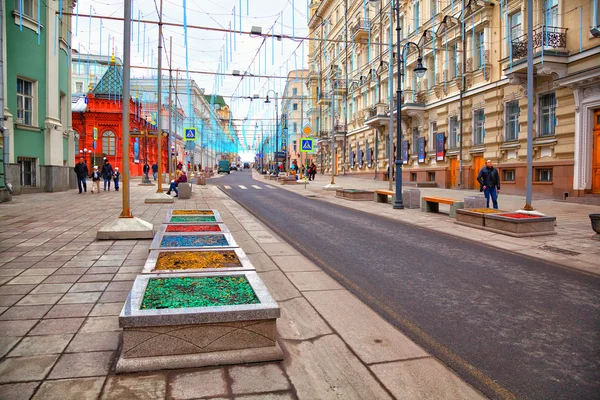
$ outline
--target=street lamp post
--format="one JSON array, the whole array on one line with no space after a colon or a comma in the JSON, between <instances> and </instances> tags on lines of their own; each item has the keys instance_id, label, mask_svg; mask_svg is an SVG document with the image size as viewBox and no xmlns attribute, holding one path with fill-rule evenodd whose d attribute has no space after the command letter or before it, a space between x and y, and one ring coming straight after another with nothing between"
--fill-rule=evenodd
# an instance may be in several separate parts
<instances>
[{"instance_id":1,"label":"street lamp post","mask_svg":"<svg viewBox=\"0 0 600 400\"><path fill-rule=\"evenodd\" d=\"M271 92L273 92L275 96L275 107L276 115L275 136L274 153L275 160L275 164L277 164L277 153L279 149L278 142L278 131L279 127L278 110L278 93L277 93L271 89L267 92L265 103L270 103L269 94Z\"/></svg>"},{"instance_id":2,"label":"street lamp post","mask_svg":"<svg viewBox=\"0 0 600 400\"><path fill-rule=\"evenodd\" d=\"M80 155L84 158L84 161L87 165L87 155L92 152L86 148L79 150Z\"/></svg>"}]
</instances>

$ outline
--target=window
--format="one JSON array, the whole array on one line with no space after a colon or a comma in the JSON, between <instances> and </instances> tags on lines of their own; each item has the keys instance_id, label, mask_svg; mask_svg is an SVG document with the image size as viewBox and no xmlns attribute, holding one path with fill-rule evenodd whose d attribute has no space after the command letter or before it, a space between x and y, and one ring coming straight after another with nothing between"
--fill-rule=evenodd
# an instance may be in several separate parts
<instances>
[{"instance_id":1,"label":"window","mask_svg":"<svg viewBox=\"0 0 600 400\"><path fill-rule=\"evenodd\" d=\"M592 27L599 27L600 25L600 0L592 0Z\"/></svg>"},{"instance_id":2,"label":"window","mask_svg":"<svg viewBox=\"0 0 600 400\"><path fill-rule=\"evenodd\" d=\"M509 16L509 21L510 27L508 40L509 44L514 40L522 36L522 16L521 11L514 13Z\"/></svg>"},{"instance_id":3,"label":"window","mask_svg":"<svg viewBox=\"0 0 600 400\"><path fill-rule=\"evenodd\" d=\"M544 0L544 15L545 25L549 27L558 27L558 0Z\"/></svg>"},{"instance_id":4,"label":"window","mask_svg":"<svg viewBox=\"0 0 600 400\"><path fill-rule=\"evenodd\" d=\"M552 168L539 168L537 169L536 170L536 175L535 173L537 183L538 182L552 182L553 175L553 171Z\"/></svg>"},{"instance_id":5,"label":"window","mask_svg":"<svg viewBox=\"0 0 600 400\"><path fill-rule=\"evenodd\" d=\"M293 128L293 133L296 134L297 134L297 122L293 122L292 126Z\"/></svg>"},{"instance_id":6,"label":"window","mask_svg":"<svg viewBox=\"0 0 600 400\"><path fill-rule=\"evenodd\" d=\"M83 82L76 82L76 93L83 93Z\"/></svg>"},{"instance_id":7,"label":"window","mask_svg":"<svg viewBox=\"0 0 600 400\"><path fill-rule=\"evenodd\" d=\"M17 78L17 123L28 125L33 125L33 82L21 78Z\"/></svg>"},{"instance_id":8,"label":"window","mask_svg":"<svg viewBox=\"0 0 600 400\"><path fill-rule=\"evenodd\" d=\"M102 150L106 155L111 156L115 155L116 138L114 133L110 131L107 131L102 134Z\"/></svg>"},{"instance_id":9,"label":"window","mask_svg":"<svg viewBox=\"0 0 600 400\"><path fill-rule=\"evenodd\" d=\"M437 13L437 4L436 0L432 0L431 3L431 18L433 18Z\"/></svg>"},{"instance_id":10,"label":"window","mask_svg":"<svg viewBox=\"0 0 600 400\"><path fill-rule=\"evenodd\" d=\"M428 172L427 175L427 180L430 182L435 182L435 172Z\"/></svg>"},{"instance_id":11,"label":"window","mask_svg":"<svg viewBox=\"0 0 600 400\"><path fill-rule=\"evenodd\" d=\"M454 43L456 44L451 45L450 51L449 54L449 70L448 72L450 76L450 78L454 78L458 76L458 44Z\"/></svg>"},{"instance_id":12,"label":"window","mask_svg":"<svg viewBox=\"0 0 600 400\"><path fill-rule=\"evenodd\" d=\"M418 152L418 142L420 135L420 133L418 127L413 127L412 130L412 149L414 154L417 154Z\"/></svg>"},{"instance_id":13,"label":"window","mask_svg":"<svg viewBox=\"0 0 600 400\"><path fill-rule=\"evenodd\" d=\"M458 118L456 117L451 117L449 121L449 148L457 148L460 141L459 133L458 128Z\"/></svg>"},{"instance_id":14,"label":"window","mask_svg":"<svg viewBox=\"0 0 600 400\"><path fill-rule=\"evenodd\" d=\"M299 104L295 103L293 105L293 110L296 111L298 110L298 105Z\"/></svg>"},{"instance_id":15,"label":"window","mask_svg":"<svg viewBox=\"0 0 600 400\"><path fill-rule=\"evenodd\" d=\"M481 145L484 143L485 133L485 116L484 111L485 110L481 109L474 112L474 136L473 141L474 145Z\"/></svg>"},{"instance_id":16,"label":"window","mask_svg":"<svg viewBox=\"0 0 600 400\"><path fill-rule=\"evenodd\" d=\"M485 61L485 57L484 50L485 52L484 43L485 45L484 38L484 32L480 31L475 34L475 47L474 62L477 69L481 69Z\"/></svg>"},{"instance_id":17,"label":"window","mask_svg":"<svg viewBox=\"0 0 600 400\"><path fill-rule=\"evenodd\" d=\"M20 182L21 186L32 187L36 186L36 158L30 158L18 157L18 163L20 166Z\"/></svg>"},{"instance_id":18,"label":"window","mask_svg":"<svg viewBox=\"0 0 600 400\"><path fill-rule=\"evenodd\" d=\"M414 26L414 31L417 31L419 28L419 19L420 3L419 1L415 1L413 4L413 8Z\"/></svg>"},{"instance_id":19,"label":"window","mask_svg":"<svg viewBox=\"0 0 600 400\"><path fill-rule=\"evenodd\" d=\"M293 152L297 152L297 142L295 139L293 142Z\"/></svg>"},{"instance_id":20,"label":"window","mask_svg":"<svg viewBox=\"0 0 600 400\"><path fill-rule=\"evenodd\" d=\"M28 17L37 21L37 9L34 0L15 0L15 10L17 13L21 13L20 7L22 3L22 16Z\"/></svg>"},{"instance_id":21,"label":"window","mask_svg":"<svg viewBox=\"0 0 600 400\"><path fill-rule=\"evenodd\" d=\"M502 180L505 181L511 182L515 181L515 170L513 169L509 170L503 170L502 173Z\"/></svg>"},{"instance_id":22,"label":"window","mask_svg":"<svg viewBox=\"0 0 600 400\"><path fill-rule=\"evenodd\" d=\"M410 181L412 182L416 182L417 180L417 173L411 172L410 175Z\"/></svg>"},{"instance_id":23,"label":"window","mask_svg":"<svg viewBox=\"0 0 600 400\"><path fill-rule=\"evenodd\" d=\"M79 147L80 149L79 142L79 135L77 131L74 131L74 153L76 158L80 157L79 156Z\"/></svg>"},{"instance_id":24,"label":"window","mask_svg":"<svg viewBox=\"0 0 600 400\"><path fill-rule=\"evenodd\" d=\"M506 113L506 125L505 140L508 141L517 140L520 130L519 119L520 109L518 101L514 101L510 102L507 102L505 107Z\"/></svg>"},{"instance_id":25,"label":"window","mask_svg":"<svg viewBox=\"0 0 600 400\"><path fill-rule=\"evenodd\" d=\"M67 114L66 99L66 95L62 92L61 91L60 97L60 101L59 105L60 109L59 111L60 119L61 124L65 125L67 121Z\"/></svg>"},{"instance_id":26,"label":"window","mask_svg":"<svg viewBox=\"0 0 600 400\"><path fill-rule=\"evenodd\" d=\"M292 93L294 96L297 95L297 88L293 88L292 91Z\"/></svg>"},{"instance_id":27,"label":"window","mask_svg":"<svg viewBox=\"0 0 600 400\"><path fill-rule=\"evenodd\" d=\"M430 150L435 151L436 141L436 135L438 131L437 128L437 122L431 122L429 131L430 135L429 140L430 146Z\"/></svg>"},{"instance_id":28,"label":"window","mask_svg":"<svg viewBox=\"0 0 600 400\"><path fill-rule=\"evenodd\" d=\"M539 136L551 136L555 134L556 118L556 100L555 93L548 93L540 97L540 116L541 114L540 123L540 129Z\"/></svg>"}]
</instances>

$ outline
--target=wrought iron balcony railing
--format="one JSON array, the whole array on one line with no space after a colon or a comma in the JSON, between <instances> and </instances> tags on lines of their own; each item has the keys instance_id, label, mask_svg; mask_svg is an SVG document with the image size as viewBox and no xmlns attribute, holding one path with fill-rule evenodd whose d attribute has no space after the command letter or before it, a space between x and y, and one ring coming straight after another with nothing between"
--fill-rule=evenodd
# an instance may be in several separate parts
<instances>
[{"instance_id":1,"label":"wrought iron balcony railing","mask_svg":"<svg viewBox=\"0 0 600 400\"><path fill-rule=\"evenodd\" d=\"M566 51L567 41L567 28L547 26L544 25L534 29L532 38L534 52L538 49L547 50ZM527 56L527 35L525 34L512 40L512 55L513 59L520 59Z\"/></svg>"}]
</instances>

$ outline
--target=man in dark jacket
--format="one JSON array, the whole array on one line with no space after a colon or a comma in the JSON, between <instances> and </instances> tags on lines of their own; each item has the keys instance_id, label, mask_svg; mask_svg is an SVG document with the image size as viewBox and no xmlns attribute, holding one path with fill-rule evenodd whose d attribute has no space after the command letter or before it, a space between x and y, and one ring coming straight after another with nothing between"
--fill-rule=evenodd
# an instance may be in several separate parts
<instances>
[{"instance_id":1,"label":"man in dark jacket","mask_svg":"<svg viewBox=\"0 0 600 400\"><path fill-rule=\"evenodd\" d=\"M493 167L491 160L487 160L485 165L480 171L477 177L477 180L480 184L482 189L483 189L487 204L486 207L489 208L489 202L491 197L493 204L493 209L498 209L497 197L500 191L500 180L498 170Z\"/></svg>"},{"instance_id":2,"label":"man in dark jacket","mask_svg":"<svg viewBox=\"0 0 600 400\"><path fill-rule=\"evenodd\" d=\"M150 168L150 167L146 162L143 167L143 173L147 178Z\"/></svg>"},{"instance_id":3,"label":"man in dark jacket","mask_svg":"<svg viewBox=\"0 0 600 400\"><path fill-rule=\"evenodd\" d=\"M108 159L105 159L105 162L102 168L101 173L102 176L104 181L104 191L106 191L108 185L108 189L110 192L110 187L114 172L112 165L109 163Z\"/></svg>"},{"instance_id":4,"label":"man in dark jacket","mask_svg":"<svg viewBox=\"0 0 600 400\"><path fill-rule=\"evenodd\" d=\"M154 163L152 166L152 167L153 178L156 182L157 178L158 171L158 167L157 163Z\"/></svg>"},{"instance_id":5,"label":"man in dark jacket","mask_svg":"<svg viewBox=\"0 0 600 400\"><path fill-rule=\"evenodd\" d=\"M79 161L74 168L77 177L77 181L79 192L80 195L82 192L82 188L83 186L83 191L87 192L86 177L87 177L89 173L88 168L83 157Z\"/></svg>"}]
</instances>

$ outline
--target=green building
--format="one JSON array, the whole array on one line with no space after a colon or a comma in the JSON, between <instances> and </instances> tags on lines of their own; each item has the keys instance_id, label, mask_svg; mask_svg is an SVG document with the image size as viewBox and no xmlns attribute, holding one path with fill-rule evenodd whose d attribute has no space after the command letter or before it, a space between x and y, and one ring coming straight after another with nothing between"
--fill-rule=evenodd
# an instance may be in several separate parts
<instances>
[{"instance_id":1,"label":"green building","mask_svg":"<svg viewBox=\"0 0 600 400\"><path fill-rule=\"evenodd\" d=\"M0 190L5 184L5 175L13 189L15 194L39 191L63 191L70 188L74 179L72 168L75 162L74 145L74 134L71 123L71 74L70 69L71 17L54 12L62 6L63 12L72 12L74 0L38 2L38 0L3 0L2 5L2 46L3 68L4 126L8 132L8 165L4 175L4 166L0 167ZM4 147L4 139L0 143Z\"/></svg>"}]
</instances>

